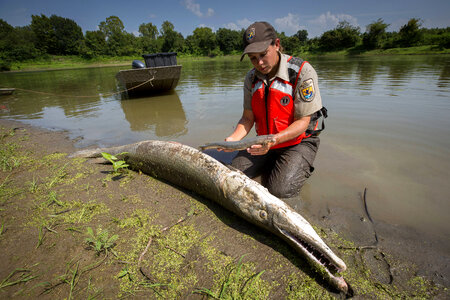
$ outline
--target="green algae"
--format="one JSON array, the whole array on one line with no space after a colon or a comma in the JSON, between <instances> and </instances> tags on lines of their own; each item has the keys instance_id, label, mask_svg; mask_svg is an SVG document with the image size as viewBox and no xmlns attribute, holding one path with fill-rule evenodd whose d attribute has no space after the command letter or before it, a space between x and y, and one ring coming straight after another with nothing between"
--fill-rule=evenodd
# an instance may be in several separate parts
<instances>
[{"instance_id":1,"label":"green algae","mask_svg":"<svg viewBox=\"0 0 450 300\"><path fill-rule=\"evenodd\" d=\"M211 233L206 233L195 219L200 215L220 224L235 222L234 217L226 216L220 219L208 210L208 206L185 193L167 194L166 186L158 180L147 176L143 177L132 171L117 181L109 176L105 186L88 177L99 172L87 164L84 159L68 159L64 153L41 154L28 151L19 144L26 139L23 135L10 143L5 153L19 162L12 170L0 170L0 204L10 204L0 208L12 214L18 211L26 213L27 218L19 219L14 215L9 216L6 222L1 221L0 225L6 227L6 234L2 233L1 239L5 239L10 224L23 222L27 231L31 225L38 241L38 233L57 229L58 233L47 240L44 235L41 240L41 247L34 251L50 251L58 243L65 243L69 241L57 240L63 230L70 230L74 235L74 241L82 245L78 232L85 233L86 227L105 228L120 235L114 247L118 257L109 257L109 262L97 270L95 282L84 278L86 295L94 294L101 298L114 298L124 296L167 299L178 299L189 298L193 292L221 299L273 299L274 294L286 299L327 299L337 296L296 266L296 260L302 260L289 251L287 246L269 235L258 232L254 235L236 233L236 244L245 244L251 254L244 256L235 252L231 255L225 254L217 243L225 232L226 225ZM400 298L430 299L441 289L423 277L413 275L408 282L390 284L378 282L373 276L381 270L368 268L362 254L364 250L336 234L315 226L316 230L347 264L349 269L343 274L357 297L385 299ZM176 200L183 204L190 218L188 222L173 226L166 230L157 222L158 212L146 206L162 206L164 199ZM153 195L151 203L131 189L136 178L142 179L149 194ZM261 240L274 250L272 255L265 255L264 261L256 254L260 246ZM102 290L93 287L104 286L104 282L115 287L115 295L101 296ZM395 266L395 259L372 249L377 259L386 259L391 266ZM98 195L108 195L107 203L97 199ZM17 137L6 132L2 141ZM75 288L71 291L81 298L81 290ZM112 207L113 204L125 206L123 210ZM20 172L24 174L29 176L16 178ZM21 259L17 254L16 261ZM148 245L148 251L143 255Z\"/></svg>"}]
</instances>

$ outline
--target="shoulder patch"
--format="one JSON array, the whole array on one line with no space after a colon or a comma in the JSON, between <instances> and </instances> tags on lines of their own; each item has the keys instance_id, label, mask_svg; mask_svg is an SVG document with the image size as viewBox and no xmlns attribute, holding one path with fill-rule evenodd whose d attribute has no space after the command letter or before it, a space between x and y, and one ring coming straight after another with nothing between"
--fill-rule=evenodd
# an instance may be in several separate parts
<instances>
[{"instance_id":1,"label":"shoulder patch","mask_svg":"<svg viewBox=\"0 0 450 300\"><path fill-rule=\"evenodd\" d=\"M303 81L300 88L300 95L302 100L306 102L310 102L314 99L315 93L314 87L314 83L312 78L310 78L308 79Z\"/></svg>"}]
</instances>

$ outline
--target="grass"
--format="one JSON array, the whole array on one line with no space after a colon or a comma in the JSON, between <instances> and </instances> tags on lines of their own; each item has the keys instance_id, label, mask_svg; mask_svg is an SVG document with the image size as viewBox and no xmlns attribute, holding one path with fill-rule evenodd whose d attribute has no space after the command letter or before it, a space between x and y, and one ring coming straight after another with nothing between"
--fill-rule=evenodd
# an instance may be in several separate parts
<instances>
[{"instance_id":1,"label":"grass","mask_svg":"<svg viewBox=\"0 0 450 300\"><path fill-rule=\"evenodd\" d=\"M134 59L142 60L142 56L107 57L99 57L91 59L86 59L76 56L50 56L49 57L20 62L13 62L11 68L12 71L27 70L65 69L72 68L83 68L105 66L129 66ZM359 50L355 48L331 52L302 52L295 55L302 57L329 56L364 55L396 55L427 54L450 54L450 49L440 49L435 45L427 45L425 46L370 50ZM212 57L203 57L184 55L180 54L177 58L178 63L181 64L184 62L207 60L229 60L238 61L241 54Z\"/></svg>"},{"instance_id":2,"label":"grass","mask_svg":"<svg viewBox=\"0 0 450 300\"><path fill-rule=\"evenodd\" d=\"M261 282L260 276L265 272L264 270L257 273L253 274L248 277L243 277L241 273L243 265L242 261L245 255L241 256L236 265L234 263L229 266L229 271L224 281L220 285L220 289L216 292L211 291L210 289L204 288L200 288L193 291L194 294L199 294L214 298L215 299L262 299L259 297L263 296L265 298L269 295L261 295L260 293L261 289L258 283L262 283Z\"/></svg>"},{"instance_id":3,"label":"grass","mask_svg":"<svg viewBox=\"0 0 450 300\"><path fill-rule=\"evenodd\" d=\"M32 280L36 278L38 276L30 274L31 270L20 268L18 268L13 271L4 279L0 282L0 290L4 289L4 288L22 283L25 283ZM16 274L20 274L18 279L12 279Z\"/></svg>"},{"instance_id":4,"label":"grass","mask_svg":"<svg viewBox=\"0 0 450 300\"><path fill-rule=\"evenodd\" d=\"M21 162L20 158L16 155L18 146L16 143L4 143L4 145L2 141L2 145L0 147L0 169L3 171L11 171L15 168L19 167L21 163Z\"/></svg>"},{"instance_id":5,"label":"grass","mask_svg":"<svg viewBox=\"0 0 450 300\"><path fill-rule=\"evenodd\" d=\"M127 56L123 57L98 57L94 59L84 59L80 57L76 56L47 56L49 57L19 62L13 62L11 66L11 71L26 70L35 70L56 69L79 68L93 67L115 65L129 65L132 60L137 59L143 59L140 57Z\"/></svg>"},{"instance_id":6,"label":"grass","mask_svg":"<svg viewBox=\"0 0 450 300\"><path fill-rule=\"evenodd\" d=\"M69 159L62 153L47 154L35 149L30 151L23 147L23 137L10 134L8 128L2 142L18 144L10 154L20 158L21 164L11 170L0 170L0 242L4 244L2 259L12 272L0 270L0 288L2 299L22 291L25 298L36 298L40 292L33 289L44 286L42 293L52 298L81 299L131 297L170 299L194 297L225 299L260 299L275 298L298 299L325 299L333 297L326 288L308 275L296 263L286 245L279 245L266 233L243 233L228 224L237 220L215 215L208 205L184 192L172 188L146 175L126 176L128 180L108 181L107 187L102 186L105 170L111 166L87 164L81 160ZM349 248L340 252L349 267L345 277L363 298L425 298L436 293L430 282L414 274L404 290L394 285L378 284L362 261L357 259L358 251L336 235L329 234L323 238L336 250L341 244ZM177 218L167 207L169 200L179 206ZM20 253L13 253L11 244L20 240ZM23 267L37 262L41 263L38 271ZM33 286L27 283L37 278L37 273L43 282ZM178 218L185 218L186 222L174 223ZM396 265L397 272L405 272ZM137 186L145 188L138 192ZM73 258L67 263L68 255ZM243 250L249 255L241 255ZM260 256L263 250L266 257Z\"/></svg>"},{"instance_id":7,"label":"grass","mask_svg":"<svg viewBox=\"0 0 450 300\"><path fill-rule=\"evenodd\" d=\"M67 299L73 299L74 297L75 289L80 281L82 276L86 273L98 267L102 263L104 262L107 257L107 254L99 261L94 263L83 268L80 267L80 262L75 260L74 258L67 262L64 274L55 276L51 281L43 282L39 285L44 285L44 289L41 294L41 295L50 293L56 288L62 284L67 284L69 287L68 295ZM101 292L97 291L91 296L90 291L93 287L91 283L91 277L89 277L87 285L87 295L86 299L94 299Z\"/></svg>"}]
</instances>

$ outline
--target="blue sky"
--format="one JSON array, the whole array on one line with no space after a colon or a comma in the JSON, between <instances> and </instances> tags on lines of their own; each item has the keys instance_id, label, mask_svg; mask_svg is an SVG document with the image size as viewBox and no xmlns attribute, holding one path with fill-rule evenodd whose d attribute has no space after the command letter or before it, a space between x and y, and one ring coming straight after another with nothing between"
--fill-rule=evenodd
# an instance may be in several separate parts
<instances>
[{"instance_id":1,"label":"blue sky","mask_svg":"<svg viewBox=\"0 0 450 300\"><path fill-rule=\"evenodd\" d=\"M31 24L31 15L38 15L43 14L49 17L53 14L74 20L84 31L97 29L100 22L111 16L118 16L122 21L127 32L138 34L139 24L151 22L160 29L162 23L167 20L173 24L176 30L186 37L191 34L196 27L210 27L214 31L220 28L226 28L238 30L246 27L255 21L269 21L277 31L291 35L302 29L308 30L308 38L319 36L325 31L335 28L339 21L346 20L365 31L366 26L381 17L389 25L388 31L396 31L411 18L420 18L423 22L423 26L429 28L437 27L442 28L450 26L450 0L324 0L273 0L248 1L225 0L219 1L209 0L120 0L4 0L0 0L0 18L4 20L13 26L23 26Z\"/></svg>"}]
</instances>

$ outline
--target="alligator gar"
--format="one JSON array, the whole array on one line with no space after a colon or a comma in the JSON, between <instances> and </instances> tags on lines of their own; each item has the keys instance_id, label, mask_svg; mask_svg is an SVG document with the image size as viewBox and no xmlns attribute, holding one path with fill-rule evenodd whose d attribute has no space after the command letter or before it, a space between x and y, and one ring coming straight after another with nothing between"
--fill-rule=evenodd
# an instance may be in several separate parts
<instances>
[{"instance_id":1,"label":"alligator gar","mask_svg":"<svg viewBox=\"0 0 450 300\"><path fill-rule=\"evenodd\" d=\"M214 149L235 150L243 150L249 148L253 145L262 145L264 146L270 143L275 142L274 135L261 135L251 139L246 139L238 141L228 141L208 143L199 147L199 149L203 151L207 149Z\"/></svg>"},{"instance_id":2,"label":"alligator gar","mask_svg":"<svg viewBox=\"0 0 450 300\"><path fill-rule=\"evenodd\" d=\"M346 282L338 273L346 269L345 263L337 256L333 252L318 235L308 221L288 206L285 202L274 196L264 187L239 171L230 169L215 159L194 148L179 143L149 140L122 146L78 151L70 156L91 158L100 157L102 152L106 152L126 161L133 169L138 170L155 177L163 179L210 199L254 224L263 228L277 235L286 241L299 253L304 256L313 268L319 272L332 286L340 291L347 293L348 287Z\"/></svg>"}]
</instances>

